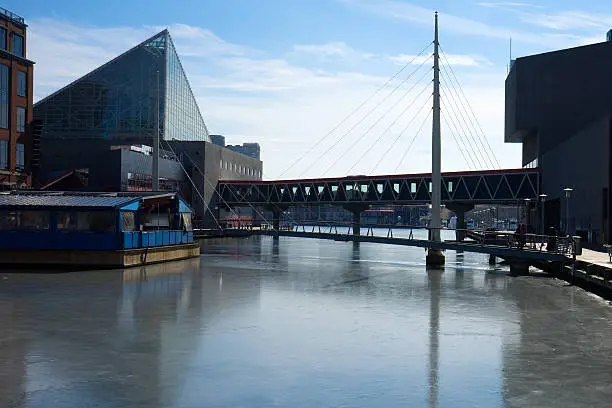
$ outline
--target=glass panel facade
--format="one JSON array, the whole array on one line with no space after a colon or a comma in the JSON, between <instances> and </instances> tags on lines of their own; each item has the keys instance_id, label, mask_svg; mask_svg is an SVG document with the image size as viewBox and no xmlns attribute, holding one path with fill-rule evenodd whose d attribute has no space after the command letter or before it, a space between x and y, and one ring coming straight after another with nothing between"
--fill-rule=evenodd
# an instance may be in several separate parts
<instances>
[{"instance_id":1,"label":"glass panel facade","mask_svg":"<svg viewBox=\"0 0 612 408\"><path fill-rule=\"evenodd\" d=\"M18 55L16 56L24 57L24 43L23 38L20 34L13 33L12 36L12 50L13 54Z\"/></svg>"},{"instance_id":2,"label":"glass panel facade","mask_svg":"<svg viewBox=\"0 0 612 408\"><path fill-rule=\"evenodd\" d=\"M21 107L17 107L17 132L25 132L26 113L25 108Z\"/></svg>"},{"instance_id":3,"label":"glass panel facade","mask_svg":"<svg viewBox=\"0 0 612 408\"><path fill-rule=\"evenodd\" d=\"M166 106L165 129L165 140L209 140L209 134L190 86L170 36L168 36L167 49Z\"/></svg>"},{"instance_id":4,"label":"glass panel facade","mask_svg":"<svg viewBox=\"0 0 612 408\"><path fill-rule=\"evenodd\" d=\"M25 167L25 145L21 143L17 143L16 146L16 168L19 169L24 169Z\"/></svg>"},{"instance_id":5,"label":"glass panel facade","mask_svg":"<svg viewBox=\"0 0 612 408\"><path fill-rule=\"evenodd\" d=\"M23 71L17 71L17 95L20 96L26 96L27 94L27 73Z\"/></svg>"},{"instance_id":6,"label":"glass panel facade","mask_svg":"<svg viewBox=\"0 0 612 408\"><path fill-rule=\"evenodd\" d=\"M9 105L9 96L10 92L9 79L9 69L7 65L0 64L0 128L8 129Z\"/></svg>"},{"instance_id":7,"label":"glass panel facade","mask_svg":"<svg viewBox=\"0 0 612 408\"><path fill-rule=\"evenodd\" d=\"M57 227L58 231L64 231L68 232L72 231L91 232L115 232L115 217L113 212L101 211L92 211L90 212L58 212L56 216L57 220Z\"/></svg>"},{"instance_id":8,"label":"glass panel facade","mask_svg":"<svg viewBox=\"0 0 612 408\"><path fill-rule=\"evenodd\" d=\"M174 139L201 141L210 141L209 136L171 42L168 32L163 31L55 93L37 103L34 108L34 117L42 121L43 138L75 139L80 138L114 140L151 145L154 139L156 98L159 94L159 123L162 137L167 140Z\"/></svg>"},{"instance_id":9,"label":"glass panel facade","mask_svg":"<svg viewBox=\"0 0 612 408\"><path fill-rule=\"evenodd\" d=\"M50 213L46 211L32 211L28 210L26 211L0 211L0 229L5 230L48 230L50 226Z\"/></svg>"},{"instance_id":10,"label":"glass panel facade","mask_svg":"<svg viewBox=\"0 0 612 408\"><path fill-rule=\"evenodd\" d=\"M6 140L0 140L0 169L8 169L8 141Z\"/></svg>"},{"instance_id":11,"label":"glass panel facade","mask_svg":"<svg viewBox=\"0 0 612 408\"><path fill-rule=\"evenodd\" d=\"M7 49L7 32L6 28L2 27L0 27L0 49L5 50Z\"/></svg>"}]
</instances>

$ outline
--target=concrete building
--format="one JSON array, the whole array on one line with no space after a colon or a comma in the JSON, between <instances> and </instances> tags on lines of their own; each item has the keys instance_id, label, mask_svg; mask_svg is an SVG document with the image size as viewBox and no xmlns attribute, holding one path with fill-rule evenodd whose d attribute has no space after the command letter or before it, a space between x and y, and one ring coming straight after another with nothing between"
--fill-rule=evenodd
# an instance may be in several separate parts
<instances>
[{"instance_id":1,"label":"concrete building","mask_svg":"<svg viewBox=\"0 0 612 408\"><path fill-rule=\"evenodd\" d=\"M214 224L214 212L206 209L216 207L214 189L219 179L261 179L262 169L261 162L212 143L205 123L175 49L169 32L164 30L126 52L38 102L34 107L35 120L40 129L41 160L35 174L38 187L48 189L78 189L104 191L144 191L152 189L152 162L151 147L158 132L161 152L159 162L160 190L181 192L195 210L194 219L201 224L210 221Z\"/></svg>"},{"instance_id":2,"label":"concrete building","mask_svg":"<svg viewBox=\"0 0 612 408\"><path fill-rule=\"evenodd\" d=\"M225 136L221 135L210 135L211 141L214 144L223 147L225 147Z\"/></svg>"},{"instance_id":3,"label":"concrete building","mask_svg":"<svg viewBox=\"0 0 612 408\"><path fill-rule=\"evenodd\" d=\"M0 7L0 189L29 188L32 180L30 174L33 145L32 141L33 69L34 62L27 59L27 27L24 18Z\"/></svg>"},{"instance_id":4,"label":"concrete building","mask_svg":"<svg viewBox=\"0 0 612 408\"><path fill-rule=\"evenodd\" d=\"M244 143L241 145L227 145L226 147L229 149L244 155L255 159L260 161L260 145L257 143Z\"/></svg>"},{"instance_id":5,"label":"concrete building","mask_svg":"<svg viewBox=\"0 0 612 408\"><path fill-rule=\"evenodd\" d=\"M541 203L530 203L529 222L535 226L543 216L545 226L555 226L578 233L595 245L608 242L612 226L611 210L612 154L612 41L519 58L514 61L506 81L505 114L505 142L522 144L522 161L524 167L539 167L541 171L540 192L547 195ZM565 199L565 188L572 188L571 198Z\"/></svg>"}]
</instances>

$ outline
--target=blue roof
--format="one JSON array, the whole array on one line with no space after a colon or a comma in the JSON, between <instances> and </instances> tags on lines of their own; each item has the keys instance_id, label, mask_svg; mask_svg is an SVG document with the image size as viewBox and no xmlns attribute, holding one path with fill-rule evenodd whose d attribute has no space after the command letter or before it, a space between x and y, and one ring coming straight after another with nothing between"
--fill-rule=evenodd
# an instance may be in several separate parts
<instances>
[{"instance_id":1,"label":"blue roof","mask_svg":"<svg viewBox=\"0 0 612 408\"><path fill-rule=\"evenodd\" d=\"M50 207L99 208L116 208L143 199L162 196L166 196L168 194L155 194L157 195L143 194L107 193L88 193L54 192L12 192L9 194L0 194L0 209L3 207Z\"/></svg>"}]
</instances>

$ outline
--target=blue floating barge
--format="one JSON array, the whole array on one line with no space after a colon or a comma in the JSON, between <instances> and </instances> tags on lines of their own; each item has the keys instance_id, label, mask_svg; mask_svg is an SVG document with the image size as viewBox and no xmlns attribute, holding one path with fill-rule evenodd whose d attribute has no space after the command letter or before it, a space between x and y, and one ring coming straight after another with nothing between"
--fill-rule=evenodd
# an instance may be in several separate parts
<instances>
[{"instance_id":1,"label":"blue floating barge","mask_svg":"<svg viewBox=\"0 0 612 408\"><path fill-rule=\"evenodd\" d=\"M8 265L71 266L92 268L129 267L196 257L200 255L200 248L194 241L192 222L192 211L177 193L119 192L115 193L63 192L0 192L0 264Z\"/></svg>"}]
</instances>

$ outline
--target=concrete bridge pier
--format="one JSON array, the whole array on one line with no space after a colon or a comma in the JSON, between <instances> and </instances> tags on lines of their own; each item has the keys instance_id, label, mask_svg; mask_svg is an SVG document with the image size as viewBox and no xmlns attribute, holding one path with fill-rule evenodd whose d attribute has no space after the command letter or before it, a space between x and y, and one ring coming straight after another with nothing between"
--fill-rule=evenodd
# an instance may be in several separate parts
<instances>
[{"instance_id":1,"label":"concrete bridge pier","mask_svg":"<svg viewBox=\"0 0 612 408\"><path fill-rule=\"evenodd\" d=\"M510 274L513 276L522 276L529 275L530 262L525 260L518 259L512 258L506 259L506 260L510 266Z\"/></svg>"},{"instance_id":2,"label":"concrete bridge pier","mask_svg":"<svg viewBox=\"0 0 612 408\"><path fill-rule=\"evenodd\" d=\"M278 233L280 230L280 221L282 213L286 210L286 207L276 206L270 206L266 208L266 209L272 212L272 226L273 230L277 233L274 238L278 238Z\"/></svg>"},{"instance_id":3,"label":"concrete bridge pier","mask_svg":"<svg viewBox=\"0 0 612 408\"><path fill-rule=\"evenodd\" d=\"M465 214L470 211L474 209L474 204L472 203L449 202L445 206L455 214L457 218L456 230L456 240L461 242L465 240L467 225L465 219Z\"/></svg>"},{"instance_id":4,"label":"concrete bridge pier","mask_svg":"<svg viewBox=\"0 0 612 408\"><path fill-rule=\"evenodd\" d=\"M370 205L362 204L348 204L343 206L344 209L352 213L353 217L352 228L353 236L360 236L361 218L361 213L370 207Z\"/></svg>"}]
</instances>

